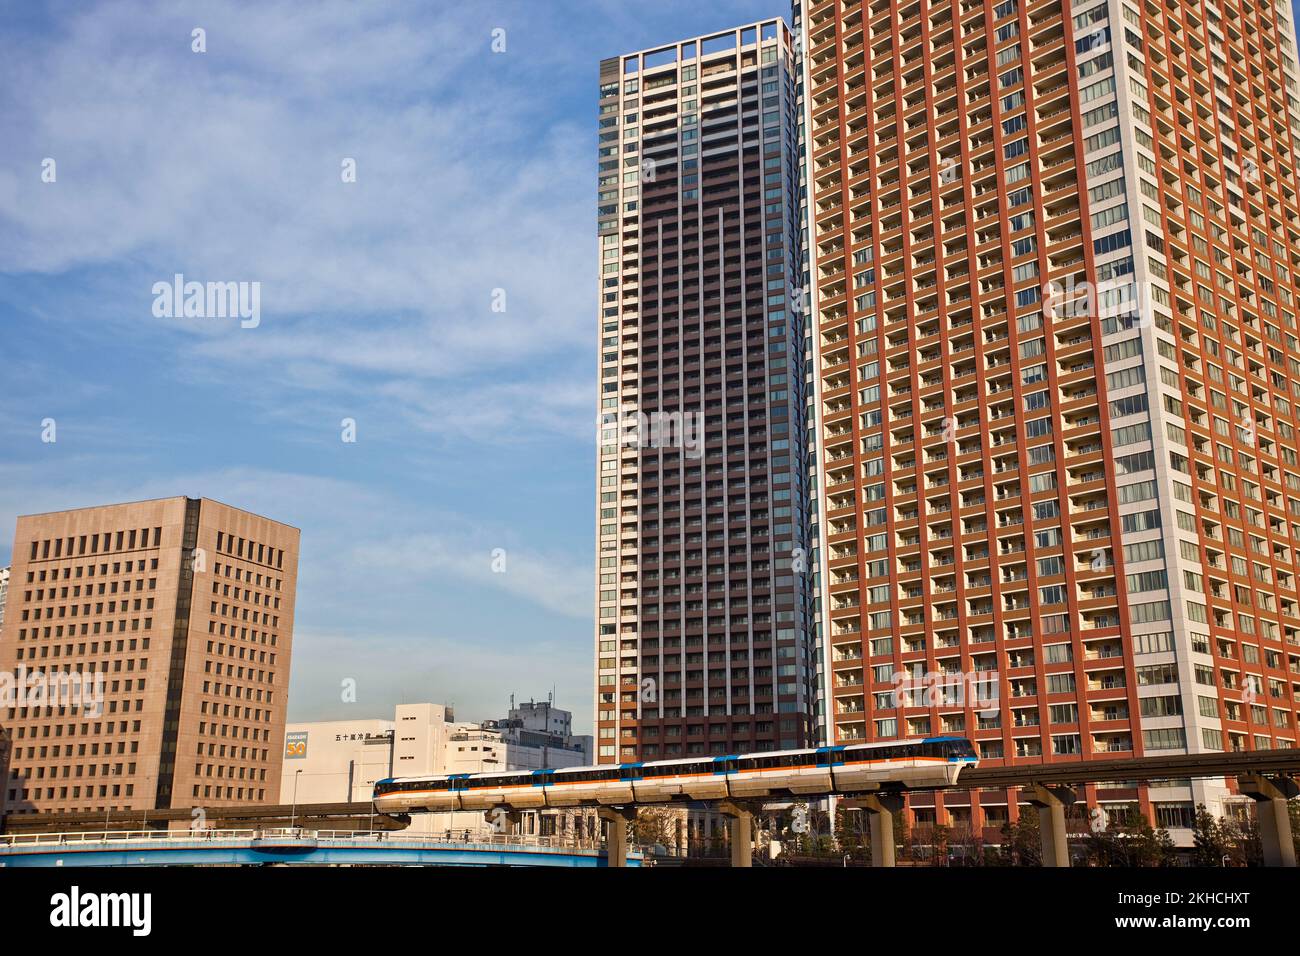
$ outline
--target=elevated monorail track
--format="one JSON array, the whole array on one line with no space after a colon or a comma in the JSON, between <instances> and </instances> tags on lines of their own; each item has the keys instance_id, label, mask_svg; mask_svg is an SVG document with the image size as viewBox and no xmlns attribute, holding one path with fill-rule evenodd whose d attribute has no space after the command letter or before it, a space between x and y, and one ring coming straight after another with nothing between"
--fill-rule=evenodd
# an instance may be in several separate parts
<instances>
[{"instance_id":1,"label":"elevated monorail track","mask_svg":"<svg viewBox=\"0 0 1300 956\"><path fill-rule=\"evenodd\" d=\"M1245 774L1300 774L1300 750L1267 750L1225 753L1168 755L1152 757L1022 764L998 767L982 766L966 768L962 773L956 789L1025 787L1035 785L1071 785L1115 781L1138 781L1239 776Z\"/></svg>"}]
</instances>

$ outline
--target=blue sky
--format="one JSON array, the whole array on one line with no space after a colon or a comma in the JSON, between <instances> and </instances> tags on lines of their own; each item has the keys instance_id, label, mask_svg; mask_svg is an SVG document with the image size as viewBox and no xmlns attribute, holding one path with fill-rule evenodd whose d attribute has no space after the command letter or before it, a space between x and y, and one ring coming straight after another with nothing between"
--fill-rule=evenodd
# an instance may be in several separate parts
<instances>
[{"instance_id":1,"label":"blue sky","mask_svg":"<svg viewBox=\"0 0 1300 956\"><path fill-rule=\"evenodd\" d=\"M290 710L292 720L385 716L396 701L454 702L462 719L498 716L511 693L543 696L552 689L590 727L595 413L595 120L599 58L787 12L785 0L449 2L331 0L292 3L58 2L0 2L0 566L8 562L16 514L173 495L210 496L303 529ZM180 273L192 280L261 282L261 325L246 330L236 319L155 318L152 285ZM358 702L342 703L340 683L356 679ZM356 419L357 442L341 441L341 419ZM207 53L191 51L193 28L205 29ZM56 420L57 441L42 442L42 420ZM491 51L494 29L505 29L505 53ZM355 159L356 183L343 183L340 167ZM505 549L505 574L491 570L495 548ZM55 159L55 182L42 182L44 159ZM505 290L505 312L492 311L495 289Z\"/></svg>"}]
</instances>

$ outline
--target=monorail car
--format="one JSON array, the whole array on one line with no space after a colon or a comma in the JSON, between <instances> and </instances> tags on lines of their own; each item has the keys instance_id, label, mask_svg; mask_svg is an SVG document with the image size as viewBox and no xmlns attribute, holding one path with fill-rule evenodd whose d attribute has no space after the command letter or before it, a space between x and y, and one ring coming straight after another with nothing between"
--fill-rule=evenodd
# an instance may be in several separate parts
<instances>
[{"instance_id":1,"label":"monorail car","mask_svg":"<svg viewBox=\"0 0 1300 956\"><path fill-rule=\"evenodd\" d=\"M375 784L374 803L380 812L485 810L500 806L522 809L592 805L619 805L743 798L773 798L835 794L845 795L890 788L925 788L953 786L963 768L979 764L972 742L961 737L934 737L900 742L844 745L812 749L541 770L384 779Z\"/></svg>"}]
</instances>

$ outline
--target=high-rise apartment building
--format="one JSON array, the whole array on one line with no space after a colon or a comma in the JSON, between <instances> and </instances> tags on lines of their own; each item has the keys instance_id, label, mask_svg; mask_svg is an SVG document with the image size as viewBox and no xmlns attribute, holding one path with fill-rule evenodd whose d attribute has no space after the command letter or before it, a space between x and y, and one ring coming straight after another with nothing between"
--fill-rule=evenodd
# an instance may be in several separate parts
<instances>
[{"instance_id":1,"label":"high-rise apartment building","mask_svg":"<svg viewBox=\"0 0 1300 956\"><path fill-rule=\"evenodd\" d=\"M1296 595L1300 520L1300 347L1296 319L1300 241L1296 51L1291 12L1286 3L1199 0L797 1L794 20L802 28L819 460L828 719L836 743L952 732L970 736L986 761L1038 762L1295 746L1300 695L1300 610ZM1086 793L1091 804L1136 800L1159 824L1185 826L1196 802L1219 808L1225 781L1164 781L1145 789L1120 781ZM1007 793L914 798L917 819L994 824L1007 816ZM997 700L948 688L896 697L897 675L996 675Z\"/></svg>"},{"instance_id":2,"label":"high-rise apartment building","mask_svg":"<svg viewBox=\"0 0 1300 956\"><path fill-rule=\"evenodd\" d=\"M600 67L598 243L601 305L596 672L597 760L607 762L799 747L816 739L808 547L808 490L805 475L805 370L793 43L785 21L774 19L605 60Z\"/></svg>"},{"instance_id":3,"label":"high-rise apartment building","mask_svg":"<svg viewBox=\"0 0 1300 956\"><path fill-rule=\"evenodd\" d=\"M179 497L19 517L16 526L10 594L0 641L0 672L25 675L27 687L43 686L45 698L28 694L3 702L0 723L10 733L12 750L5 790L9 812L60 812L217 806L278 801L299 544L298 529L210 500Z\"/></svg>"}]
</instances>

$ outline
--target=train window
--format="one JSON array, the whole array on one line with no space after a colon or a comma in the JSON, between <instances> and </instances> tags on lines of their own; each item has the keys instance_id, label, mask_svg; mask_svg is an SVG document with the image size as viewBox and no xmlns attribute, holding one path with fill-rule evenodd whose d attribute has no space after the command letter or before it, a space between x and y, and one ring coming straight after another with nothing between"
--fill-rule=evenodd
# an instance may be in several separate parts
<instances>
[{"instance_id":1,"label":"train window","mask_svg":"<svg viewBox=\"0 0 1300 956\"><path fill-rule=\"evenodd\" d=\"M573 772L561 772L558 778L561 782L597 782L607 780L617 779L617 768L610 768L606 769L596 769Z\"/></svg>"}]
</instances>

